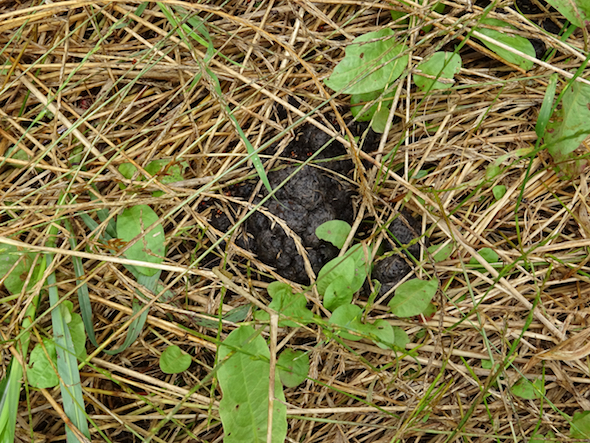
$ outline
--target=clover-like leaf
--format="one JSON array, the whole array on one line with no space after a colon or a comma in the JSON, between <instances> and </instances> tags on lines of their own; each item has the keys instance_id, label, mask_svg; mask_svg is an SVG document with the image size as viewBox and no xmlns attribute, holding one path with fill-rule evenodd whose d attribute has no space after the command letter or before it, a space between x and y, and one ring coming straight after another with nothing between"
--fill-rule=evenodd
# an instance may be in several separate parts
<instances>
[{"instance_id":1,"label":"clover-like leaf","mask_svg":"<svg viewBox=\"0 0 590 443\"><path fill-rule=\"evenodd\" d=\"M323 303L325 308L332 311L343 305L351 303L354 293L350 288L350 282L343 279L333 280L325 291Z\"/></svg>"},{"instance_id":2,"label":"clover-like leaf","mask_svg":"<svg viewBox=\"0 0 590 443\"><path fill-rule=\"evenodd\" d=\"M439 245L432 245L428 247L428 251L433 254L433 258L436 263L441 262L445 260L450 257L450 256L454 250L454 243L449 243L443 246Z\"/></svg>"},{"instance_id":3,"label":"clover-like leaf","mask_svg":"<svg viewBox=\"0 0 590 443\"><path fill-rule=\"evenodd\" d=\"M5 244L0 244L0 277L4 277L17 262L17 264L4 281L4 285L9 292L13 294L17 294L21 292L28 275L34 262L36 254L29 253L16 246ZM37 271L40 265L40 260L38 260L29 282L28 289L32 288L38 281Z\"/></svg>"},{"instance_id":4,"label":"clover-like leaf","mask_svg":"<svg viewBox=\"0 0 590 443\"><path fill-rule=\"evenodd\" d=\"M545 141L549 152L556 162L562 162L568 159L573 151L577 149L580 145L590 134L590 125L587 124L590 120L590 86L578 82L575 82L565 91L558 109L553 113L545 130Z\"/></svg>"},{"instance_id":5,"label":"clover-like leaf","mask_svg":"<svg viewBox=\"0 0 590 443\"><path fill-rule=\"evenodd\" d=\"M545 387L542 379L537 379L532 382L525 378L522 378L512 387L511 392L517 396L526 399L533 399L540 398L545 392Z\"/></svg>"},{"instance_id":6,"label":"clover-like leaf","mask_svg":"<svg viewBox=\"0 0 590 443\"><path fill-rule=\"evenodd\" d=\"M492 249L487 247L483 247L485 248L482 248L478 251L481 257L489 263L496 263L499 261L499 257L497 253ZM480 265L476 258L472 256L469 263L473 265Z\"/></svg>"},{"instance_id":7,"label":"clover-like leaf","mask_svg":"<svg viewBox=\"0 0 590 443\"><path fill-rule=\"evenodd\" d=\"M569 21L578 27L583 27L586 22L590 20L590 3L586 0L547 0L547 3L554 7Z\"/></svg>"},{"instance_id":8,"label":"clover-like leaf","mask_svg":"<svg viewBox=\"0 0 590 443\"><path fill-rule=\"evenodd\" d=\"M342 280L348 284L352 283L354 277L356 264L354 258L344 256L346 257L337 257L331 260L322 267L318 274L317 281L317 288L319 293L323 296L326 292L327 289L334 280Z\"/></svg>"},{"instance_id":9,"label":"clover-like leaf","mask_svg":"<svg viewBox=\"0 0 590 443\"><path fill-rule=\"evenodd\" d=\"M333 325L338 326L340 329L336 331L342 338L355 341L359 341L363 338L358 335L352 334L349 332L359 332L363 329L363 325L361 322L362 311L359 306L351 304L341 306L334 311L328 322Z\"/></svg>"},{"instance_id":10,"label":"clover-like leaf","mask_svg":"<svg viewBox=\"0 0 590 443\"><path fill-rule=\"evenodd\" d=\"M386 320L382 319L377 319L370 326L368 332L378 338L373 340L377 346L383 349L391 349L395 343L395 335L393 327Z\"/></svg>"},{"instance_id":11,"label":"clover-like leaf","mask_svg":"<svg viewBox=\"0 0 590 443\"><path fill-rule=\"evenodd\" d=\"M267 289L269 294L272 298L272 300L268 307L282 314L279 324L280 327L299 327L301 324L306 325L312 320L313 314L306 306L307 300L304 294L300 293L293 294L291 286L287 284L276 281L270 284ZM260 310L253 313L257 321L269 321L269 314L265 311ZM294 320L282 319L282 315Z\"/></svg>"},{"instance_id":12,"label":"clover-like leaf","mask_svg":"<svg viewBox=\"0 0 590 443\"><path fill-rule=\"evenodd\" d=\"M575 439L579 439L587 441L590 437L590 411L575 411L571 424L570 433L571 437Z\"/></svg>"}]
</instances>

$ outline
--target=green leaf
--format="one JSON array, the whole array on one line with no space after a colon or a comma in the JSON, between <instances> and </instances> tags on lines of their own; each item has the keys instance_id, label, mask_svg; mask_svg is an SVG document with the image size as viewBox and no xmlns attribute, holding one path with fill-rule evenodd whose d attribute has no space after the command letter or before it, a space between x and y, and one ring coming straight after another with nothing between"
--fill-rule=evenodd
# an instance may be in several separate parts
<instances>
[{"instance_id":1,"label":"green leaf","mask_svg":"<svg viewBox=\"0 0 590 443\"><path fill-rule=\"evenodd\" d=\"M496 200L500 200L506 193L506 186L502 185L497 185L492 188L492 192Z\"/></svg>"},{"instance_id":2,"label":"green leaf","mask_svg":"<svg viewBox=\"0 0 590 443\"><path fill-rule=\"evenodd\" d=\"M421 314L427 307L436 293L438 286L438 282L436 279L428 280L412 279L405 282L396 289L395 295L388 304L392 311L392 313L398 317L411 317Z\"/></svg>"},{"instance_id":3,"label":"green leaf","mask_svg":"<svg viewBox=\"0 0 590 443\"><path fill-rule=\"evenodd\" d=\"M371 121L371 128L374 132L383 134L388 121L390 111L390 107L386 105L382 105L382 106L374 115Z\"/></svg>"},{"instance_id":4,"label":"green leaf","mask_svg":"<svg viewBox=\"0 0 590 443\"><path fill-rule=\"evenodd\" d=\"M420 75L420 73L425 74L439 78L452 79L456 73L460 71L462 64L461 57L457 54L446 52L436 52L429 58L418 65L417 68L419 70L414 77L414 81L419 88L424 91L428 91L438 89L448 89L454 85L451 83L445 83L429 78Z\"/></svg>"},{"instance_id":5,"label":"green leaf","mask_svg":"<svg viewBox=\"0 0 590 443\"><path fill-rule=\"evenodd\" d=\"M51 320L56 348L57 363L56 365L60 378L59 382L64 412L74 426L86 437L90 438L78 364L76 356L76 351L66 319L62 314L62 310L57 307L60 301L57 286L56 272L51 272L46 279L50 305L53 308L51 312ZM66 439L68 443L76 443L80 440L70 428L66 426ZM58 233L57 225L50 226L49 246L54 246L54 240ZM48 268L53 268L53 254L45 254L45 261ZM58 201L59 205L64 203L63 194Z\"/></svg>"},{"instance_id":6,"label":"green leaf","mask_svg":"<svg viewBox=\"0 0 590 443\"><path fill-rule=\"evenodd\" d=\"M535 127L535 131L538 137L541 138L545 137L545 132L551 115L556 89L558 77L558 73L553 73L550 77L543 101L538 117L537 122Z\"/></svg>"},{"instance_id":7,"label":"green leaf","mask_svg":"<svg viewBox=\"0 0 590 443\"><path fill-rule=\"evenodd\" d=\"M55 342L50 339L43 339L43 344L48 354L46 354L41 344L36 345L30 355L29 363L30 367L27 371L27 377L30 385L37 388L51 388L57 386L60 381L56 372L57 362L57 358Z\"/></svg>"},{"instance_id":8,"label":"green leaf","mask_svg":"<svg viewBox=\"0 0 590 443\"><path fill-rule=\"evenodd\" d=\"M279 327L298 327L302 325L306 325L312 320L313 314L306 306L307 302L305 295L301 293L293 294L291 286L287 284L275 281L268 286L267 290L273 301L269 305L270 308L282 314L279 323ZM259 321L269 321L269 314L264 311L256 311L254 314L255 319ZM282 319L282 316L294 319L295 321Z\"/></svg>"},{"instance_id":9,"label":"green leaf","mask_svg":"<svg viewBox=\"0 0 590 443\"><path fill-rule=\"evenodd\" d=\"M86 334L84 324L81 316L73 311L73 303L67 299L59 305L62 315L65 319L70 333L75 352L77 358L81 360L85 359L87 355L85 347L86 339Z\"/></svg>"},{"instance_id":10,"label":"green leaf","mask_svg":"<svg viewBox=\"0 0 590 443\"><path fill-rule=\"evenodd\" d=\"M356 244L344 255L353 258L355 262L355 268L353 278L350 285L350 289L354 294L361 288L370 272L372 265L370 261L373 249L371 245L369 245L365 248L362 244Z\"/></svg>"},{"instance_id":11,"label":"green leaf","mask_svg":"<svg viewBox=\"0 0 590 443\"><path fill-rule=\"evenodd\" d=\"M488 180L492 180L496 178L497 176L501 174L502 170L500 166L495 164L490 164L486 170L486 179Z\"/></svg>"},{"instance_id":12,"label":"green leaf","mask_svg":"<svg viewBox=\"0 0 590 443\"><path fill-rule=\"evenodd\" d=\"M398 345L395 342L395 335L393 327L386 320L382 319L378 319L374 321L369 330L370 334L377 337L377 340L373 339L374 343L381 349L392 349L393 345Z\"/></svg>"},{"instance_id":13,"label":"green leaf","mask_svg":"<svg viewBox=\"0 0 590 443\"><path fill-rule=\"evenodd\" d=\"M343 60L337 65L329 79L324 82L327 86L336 91L341 91L347 94L359 94L382 90L394 81L402 74L408 63L408 55L399 55L407 49L406 45L396 43L393 37L394 31L388 28L377 31L367 33L357 38L346 48Z\"/></svg>"},{"instance_id":14,"label":"green leaf","mask_svg":"<svg viewBox=\"0 0 590 443\"><path fill-rule=\"evenodd\" d=\"M167 374L173 374L180 373L188 369L192 361L190 356L182 351L179 346L169 346L161 353L159 364L161 371Z\"/></svg>"},{"instance_id":15,"label":"green leaf","mask_svg":"<svg viewBox=\"0 0 590 443\"><path fill-rule=\"evenodd\" d=\"M318 274L317 281L317 289L321 296L325 295L327 289L333 281L342 280L348 284L352 283L355 272L356 263L353 257L336 257L324 265Z\"/></svg>"},{"instance_id":16,"label":"green leaf","mask_svg":"<svg viewBox=\"0 0 590 443\"><path fill-rule=\"evenodd\" d=\"M270 370L270 352L264 339L250 326L242 326L230 334L220 346L218 353L218 361L222 362L217 372L218 379L223 395L219 405L219 411L225 435L224 443L240 443L244 442L261 443L266 443L268 416L268 409ZM286 437L287 427L285 399L278 375L275 380L275 399L273 405L272 442L277 443L283 443ZM229 356L226 362L222 360Z\"/></svg>"},{"instance_id":17,"label":"green leaf","mask_svg":"<svg viewBox=\"0 0 590 443\"><path fill-rule=\"evenodd\" d=\"M394 336L394 345L400 348L403 350L410 341L408 334L402 329L398 326L394 326L393 328Z\"/></svg>"},{"instance_id":18,"label":"green leaf","mask_svg":"<svg viewBox=\"0 0 590 443\"><path fill-rule=\"evenodd\" d=\"M316 236L320 239L331 243L339 249L342 248L352 228L347 222L340 220L332 220L324 223L317 227L315 231Z\"/></svg>"},{"instance_id":19,"label":"green leaf","mask_svg":"<svg viewBox=\"0 0 590 443\"><path fill-rule=\"evenodd\" d=\"M391 10L390 13L391 13L392 21L395 21L404 17L407 17L408 14L405 12L401 11ZM408 23L408 19L407 18L405 19L400 21L399 24L406 24Z\"/></svg>"},{"instance_id":20,"label":"green leaf","mask_svg":"<svg viewBox=\"0 0 590 443\"><path fill-rule=\"evenodd\" d=\"M293 388L297 386L306 380L309 370L309 358L308 354L302 351L295 351L291 349L286 349L281 354L277 360L277 366L282 384L285 386Z\"/></svg>"},{"instance_id":21,"label":"green leaf","mask_svg":"<svg viewBox=\"0 0 590 443\"><path fill-rule=\"evenodd\" d=\"M118 167L118 171L127 179L132 179L133 175L137 172L137 168L131 163L123 163Z\"/></svg>"},{"instance_id":22,"label":"green leaf","mask_svg":"<svg viewBox=\"0 0 590 443\"><path fill-rule=\"evenodd\" d=\"M515 35L509 35L504 32L480 27L475 29L480 33L521 52L532 57L536 57L536 52L531 42L527 39L523 37ZM533 68L534 63L524 58L485 40L482 40L483 44L502 58L507 61L520 67L526 71ZM517 29L505 22L500 20L488 18L481 20L481 24L503 28Z\"/></svg>"},{"instance_id":23,"label":"green leaf","mask_svg":"<svg viewBox=\"0 0 590 443\"><path fill-rule=\"evenodd\" d=\"M533 399L540 398L545 392L545 387L542 379L538 379L531 383L527 378L521 378L511 389L512 393L517 396L526 399Z\"/></svg>"},{"instance_id":24,"label":"green leaf","mask_svg":"<svg viewBox=\"0 0 590 443\"><path fill-rule=\"evenodd\" d=\"M578 82L574 82L564 93L559 107L553 114L547 126L545 133L545 141L549 152L557 163L566 160L571 152L578 148L590 133L590 90L590 86Z\"/></svg>"},{"instance_id":25,"label":"green leaf","mask_svg":"<svg viewBox=\"0 0 590 443\"><path fill-rule=\"evenodd\" d=\"M165 254L165 237L163 227L159 224L149 231L145 232L146 229L158 221L158 216L148 205L138 205L124 210L122 214L117 217L116 226L118 237L127 242L131 241L140 234L145 233L134 245L127 249L124 253L128 259L144 261L158 264L163 262ZM159 271L156 269L137 266L137 271L147 276L153 276Z\"/></svg>"},{"instance_id":26,"label":"green leaf","mask_svg":"<svg viewBox=\"0 0 590 443\"><path fill-rule=\"evenodd\" d=\"M358 341L362 339L359 335L355 335L346 331L355 332L359 332L363 329L363 325L360 320L362 315L361 307L351 304L341 306L334 311L328 322L330 324L337 326L342 329L335 332L343 338L354 341Z\"/></svg>"},{"instance_id":27,"label":"green leaf","mask_svg":"<svg viewBox=\"0 0 590 443\"><path fill-rule=\"evenodd\" d=\"M486 262L491 263L497 263L499 262L499 258L498 254L492 249L486 247L479 250L479 254ZM469 262L470 264L479 266L480 265L476 258L472 257Z\"/></svg>"},{"instance_id":28,"label":"green leaf","mask_svg":"<svg viewBox=\"0 0 590 443\"><path fill-rule=\"evenodd\" d=\"M333 311L340 306L351 303L354 293L350 287L350 282L342 278L341 279L337 279L331 282L325 292L323 304L326 309Z\"/></svg>"},{"instance_id":29,"label":"green leaf","mask_svg":"<svg viewBox=\"0 0 590 443\"><path fill-rule=\"evenodd\" d=\"M570 22L579 27L583 27L586 21L590 20L590 3L586 0L547 0L547 3L554 7Z\"/></svg>"},{"instance_id":30,"label":"green leaf","mask_svg":"<svg viewBox=\"0 0 590 443\"><path fill-rule=\"evenodd\" d=\"M355 106L351 106L351 112L354 118L358 121L370 121L377 110L379 105L379 103L374 104L361 114L363 108L365 103L369 103L379 98L383 91L374 91L369 93L359 94L353 94L351 97L351 105L358 105L360 102L364 105Z\"/></svg>"},{"instance_id":31,"label":"green leaf","mask_svg":"<svg viewBox=\"0 0 590 443\"><path fill-rule=\"evenodd\" d=\"M22 291L24 284L33 264L36 254L28 253L15 246L3 243L0 247L0 277L4 277L16 262L19 262L16 266L4 280L4 284L7 290L13 294L18 294ZM40 265L40 261L38 261L27 288L30 289L37 283L40 276L37 271Z\"/></svg>"},{"instance_id":32,"label":"green leaf","mask_svg":"<svg viewBox=\"0 0 590 443\"><path fill-rule=\"evenodd\" d=\"M318 274L317 283L318 292L323 296L326 294L328 288L334 281L339 280L338 286L331 287L335 294L331 294L330 297L338 296L343 298L344 294L342 291L345 284L348 289L347 293L354 294L361 288L369 273L370 267L368 260L371 254L371 247L363 248L363 244L356 244L342 257L337 257L324 265Z\"/></svg>"},{"instance_id":33,"label":"green leaf","mask_svg":"<svg viewBox=\"0 0 590 443\"><path fill-rule=\"evenodd\" d=\"M223 319L230 322L237 323L244 321L247 317L250 311L251 306L247 304L234 308L228 312L223 316Z\"/></svg>"},{"instance_id":34,"label":"green leaf","mask_svg":"<svg viewBox=\"0 0 590 443\"><path fill-rule=\"evenodd\" d=\"M436 313L437 309L436 305L434 305L431 301L421 314L423 316L427 319L431 318Z\"/></svg>"},{"instance_id":35,"label":"green leaf","mask_svg":"<svg viewBox=\"0 0 590 443\"><path fill-rule=\"evenodd\" d=\"M454 247L453 243L449 243L441 247L441 245L432 245L428 247L428 251L433 254L433 258L436 263L441 262L449 258L453 251L454 251Z\"/></svg>"},{"instance_id":36,"label":"green leaf","mask_svg":"<svg viewBox=\"0 0 590 443\"><path fill-rule=\"evenodd\" d=\"M571 437L577 439L590 439L590 411L586 411L582 412L577 411L574 414L571 425L570 432Z\"/></svg>"},{"instance_id":37,"label":"green leaf","mask_svg":"<svg viewBox=\"0 0 590 443\"><path fill-rule=\"evenodd\" d=\"M186 162L176 163L168 167L167 166L171 163L171 159L162 159L158 160L155 160L149 163L144 169L152 176L156 176L165 171L158 179L161 183L166 184L180 181L184 179L183 175L185 171L190 165Z\"/></svg>"}]
</instances>

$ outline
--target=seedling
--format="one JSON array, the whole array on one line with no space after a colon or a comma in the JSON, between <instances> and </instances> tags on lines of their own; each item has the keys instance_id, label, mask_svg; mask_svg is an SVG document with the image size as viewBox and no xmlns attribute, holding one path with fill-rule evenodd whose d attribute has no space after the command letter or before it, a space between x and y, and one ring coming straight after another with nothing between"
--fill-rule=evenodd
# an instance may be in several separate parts
<instances>
[{"instance_id":1,"label":"seedling","mask_svg":"<svg viewBox=\"0 0 590 443\"><path fill-rule=\"evenodd\" d=\"M409 48L401 43L396 43L393 30L387 28L368 33L354 39L345 51L345 56L324 83L330 88L341 93L351 94L351 106L351 112L357 121L371 121L371 127L376 132L384 132L394 99L396 88L392 88L395 82L404 72L407 66ZM461 70L462 64L461 58L457 53L443 52L436 52L417 66L413 79L418 88L426 92L451 88L454 82L453 77ZM536 57L535 50L531 42L525 38L517 35L510 35L503 31L489 27L516 29L508 23L495 19L482 19L480 23L488 27L479 26L474 30L481 34L531 57ZM532 69L534 65L532 61L487 40L481 39L483 44L503 59L526 70ZM407 20L401 20L405 13L392 11L392 18L402 24L407 24ZM435 5L434 10L440 13L445 6L439 3ZM429 27L423 31L428 33Z\"/></svg>"}]
</instances>

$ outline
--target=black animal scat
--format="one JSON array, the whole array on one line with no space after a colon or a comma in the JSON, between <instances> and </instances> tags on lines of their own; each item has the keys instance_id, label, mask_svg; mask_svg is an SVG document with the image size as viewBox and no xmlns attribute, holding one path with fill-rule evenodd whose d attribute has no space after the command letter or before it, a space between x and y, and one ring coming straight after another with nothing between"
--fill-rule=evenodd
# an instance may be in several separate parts
<instances>
[{"instance_id":1,"label":"black animal scat","mask_svg":"<svg viewBox=\"0 0 590 443\"><path fill-rule=\"evenodd\" d=\"M346 149L339 142L331 141L332 137L312 126L307 126L285 149L282 162L266 174L272 189L277 191L263 205L266 211L256 211L243 224L244 234L237 236L236 244L256 254L260 261L275 268L277 273L297 283L310 284L303 258L300 254L292 234L297 236L306 252L313 271L317 274L326 263L338 255L339 250L331 244L321 240L315 234L315 229L326 221L338 219L352 224L354 217L353 198L356 194L351 185L339 176L348 176L354 167L352 160L345 159ZM377 263L374 274L385 287L392 287L412 269L399 255L386 258ZM389 223L388 230L401 244L407 244L414 239L420 225L407 213L402 221L400 216ZM235 197L249 199L255 187L255 182L245 182L227 190ZM218 224L227 229L228 219L218 215L211 219L212 225ZM377 138L370 134L364 145L369 152L375 148ZM262 187L259 194L251 201L258 205L269 193ZM350 130L361 135L367 129L366 125L357 124ZM418 258L420 245L414 245L408 250ZM313 164L300 165L312 156L321 168ZM285 231L281 224L286 224L292 233ZM384 249L391 252L391 245L387 244Z\"/></svg>"},{"instance_id":2,"label":"black animal scat","mask_svg":"<svg viewBox=\"0 0 590 443\"><path fill-rule=\"evenodd\" d=\"M402 280L412 270L411 261L420 259L421 245L418 241L408 247L408 245L414 241L421 230L420 222L415 218L406 210L402 210L387 226L387 232L390 239L383 242L385 253L385 258L377 259L371 274L371 278L379 281L382 285L379 294L380 297L385 294ZM388 255L394 248L403 249L405 257L399 254Z\"/></svg>"}]
</instances>

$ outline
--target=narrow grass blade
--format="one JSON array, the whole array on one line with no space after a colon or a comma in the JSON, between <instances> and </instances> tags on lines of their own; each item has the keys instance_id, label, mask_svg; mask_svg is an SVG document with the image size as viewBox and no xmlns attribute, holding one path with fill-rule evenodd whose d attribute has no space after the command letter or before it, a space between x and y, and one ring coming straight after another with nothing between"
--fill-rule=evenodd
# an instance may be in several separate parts
<instances>
[{"instance_id":1,"label":"narrow grass blade","mask_svg":"<svg viewBox=\"0 0 590 443\"><path fill-rule=\"evenodd\" d=\"M157 4L166 17L175 28L180 37L189 48L192 46L184 31L187 29L190 36L207 48L207 55L204 61L197 60L207 75L209 82L212 87L211 92L215 94L222 108L234 126L239 136L246 147L248 153L254 167L258 175L268 192L272 194L272 190L262 163L255 148L251 144L225 100L217 76L209 69L207 65L213 50L213 43L204 25L191 29L185 24L181 24L177 21L173 12L168 9L166 5L162 3ZM201 73L196 75L191 87L195 87L196 81L200 80ZM191 17L188 23L196 23L198 17ZM205 40L198 38L199 32Z\"/></svg>"},{"instance_id":2,"label":"narrow grass blade","mask_svg":"<svg viewBox=\"0 0 590 443\"><path fill-rule=\"evenodd\" d=\"M57 279L54 271L47 278L49 301L52 308L51 315L54 340L56 345L57 361L57 369L59 377L64 411L77 432L66 425L66 437L68 443L79 443L84 436L90 440L90 437L83 396L77 358L75 349L67 322L62 313L62 306L57 306L61 303L57 288ZM53 247L58 234L58 228L55 224L50 227L48 245ZM51 267L54 258L53 254L45 254L45 260L47 268ZM65 194L61 195L58 203L63 204L66 198Z\"/></svg>"},{"instance_id":3,"label":"narrow grass blade","mask_svg":"<svg viewBox=\"0 0 590 443\"><path fill-rule=\"evenodd\" d=\"M57 368L60 378L60 388L62 396L64 411L74 426L85 436L90 440L90 435L86 415L78 365L73 342L66 320L63 316L61 309L57 306L51 313L54 339L56 344L57 360ZM59 296L57 291L55 271L47 277L50 306L56 306L59 302ZM77 443L81 441L73 430L66 426L67 443ZM53 258L52 254L47 254L46 259L47 266L51 266Z\"/></svg>"},{"instance_id":4,"label":"narrow grass blade","mask_svg":"<svg viewBox=\"0 0 590 443\"><path fill-rule=\"evenodd\" d=\"M551 75L546 91L541 108L539 112L537 123L535 129L536 135L540 138L544 137L546 128L552 113L553 109L553 104L556 91L557 82L559 74L555 73Z\"/></svg>"},{"instance_id":5,"label":"narrow grass blade","mask_svg":"<svg viewBox=\"0 0 590 443\"><path fill-rule=\"evenodd\" d=\"M22 367L14 357L10 363L7 372L0 385L0 443L11 443L15 441L15 432L16 418L18 407L18 403L21 385L22 372Z\"/></svg>"}]
</instances>

